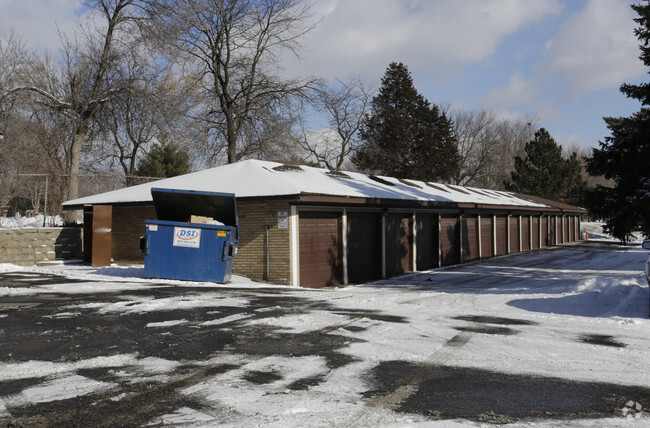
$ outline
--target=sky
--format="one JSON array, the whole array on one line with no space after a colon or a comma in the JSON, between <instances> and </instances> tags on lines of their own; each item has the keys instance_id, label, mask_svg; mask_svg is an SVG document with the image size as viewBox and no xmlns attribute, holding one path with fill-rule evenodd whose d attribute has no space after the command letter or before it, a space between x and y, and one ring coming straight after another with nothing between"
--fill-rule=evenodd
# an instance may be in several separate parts
<instances>
[{"instance_id":1,"label":"sky","mask_svg":"<svg viewBox=\"0 0 650 428\"><path fill-rule=\"evenodd\" d=\"M646 68L639 59L638 41L634 35L636 13L629 7L633 0L312 0L313 17L321 21L304 41L304 48L299 59L288 57L284 62L285 74L344 79L357 75L377 87L388 65L394 61L404 63L410 69L417 90L433 103L455 109L489 111L503 118L537 117L539 125L547 129L557 142L567 146L577 144L585 148L596 147L609 133L602 117L628 116L641 108L637 101L628 99L618 91L622 83L637 83L645 81ZM32 49L56 53L60 46L57 30L70 34L79 23L77 15L84 12L79 0L0 0L0 30L14 29Z\"/></svg>"}]
</instances>

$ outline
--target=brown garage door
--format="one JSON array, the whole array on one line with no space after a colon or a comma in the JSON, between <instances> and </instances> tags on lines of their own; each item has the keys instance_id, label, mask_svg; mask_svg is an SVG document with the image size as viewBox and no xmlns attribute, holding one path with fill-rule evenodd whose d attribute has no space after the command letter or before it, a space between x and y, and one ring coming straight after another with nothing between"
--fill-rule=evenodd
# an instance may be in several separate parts
<instances>
[{"instance_id":1,"label":"brown garage door","mask_svg":"<svg viewBox=\"0 0 650 428\"><path fill-rule=\"evenodd\" d=\"M405 272L409 272L413 270L411 253L412 254L411 246L413 241L412 236L412 214L408 213L393 213L386 216L386 276L393 276Z\"/></svg>"},{"instance_id":2,"label":"brown garage door","mask_svg":"<svg viewBox=\"0 0 650 428\"><path fill-rule=\"evenodd\" d=\"M509 218L509 239L510 247L509 249L510 253L515 253L520 251L519 244L519 216L513 216Z\"/></svg>"},{"instance_id":3,"label":"brown garage door","mask_svg":"<svg viewBox=\"0 0 650 428\"><path fill-rule=\"evenodd\" d=\"M507 253L507 231L506 227L507 223L507 217L503 216L495 216L496 226L496 255L503 255Z\"/></svg>"},{"instance_id":4,"label":"brown garage door","mask_svg":"<svg viewBox=\"0 0 650 428\"><path fill-rule=\"evenodd\" d=\"M478 221L478 217L468 216L463 218L462 224L463 254L463 262L477 260L479 256Z\"/></svg>"},{"instance_id":5,"label":"brown garage door","mask_svg":"<svg viewBox=\"0 0 650 428\"><path fill-rule=\"evenodd\" d=\"M341 214L334 212L299 212L299 227L300 285L304 287L321 287L342 284L342 270L341 231Z\"/></svg>"},{"instance_id":6,"label":"brown garage door","mask_svg":"<svg viewBox=\"0 0 650 428\"><path fill-rule=\"evenodd\" d=\"M539 249L540 247L540 220L538 216L533 216L532 219L532 249Z\"/></svg>"},{"instance_id":7,"label":"brown garage door","mask_svg":"<svg viewBox=\"0 0 650 428\"><path fill-rule=\"evenodd\" d=\"M521 239L522 251L530 250L530 218L527 216L521 216Z\"/></svg>"},{"instance_id":8,"label":"brown garage door","mask_svg":"<svg viewBox=\"0 0 650 428\"><path fill-rule=\"evenodd\" d=\"M460 220L455 216L443 216L441 219L441 237L440 237L442 257L441 261L443 266L451 265L460 263Z\"/></svg>"},{"instance_id":9,"label":"brown garage door","mask_svg":"<svg viewBox=\"0 0 650 428\"><path fill-rule=\"evenodd\" d=\"M542 240L540 244L540 248L545 247L551 245L550 234L550 229L549 225L550 219L548 216L542 216L541 219L541 227L542 231L541 232Z\"/></svg>"},{"instance_id":10,"label":"brown garage door","mask_svg":"<svg viewBox=\"0 0 650 428\"><path fill-rule=\"evenodd\" d=\"M349 212L347 215L347 247L348 269L348 281L351 283L358 283L381 278L381 214L369 212Z\"/></svg>"},{"instance_id":11,"label":"brown garage door","mask_svg":"<svg viewBox=\"0 0 650 428\"><path fill-rule=\"evenodd\" d=\"M481 229L481 258L488 258L493 256L493 230L492 217L482 217L480 229Z\"/></svg>"},{"instance_id":12,"label":"brown garage door","mask_svg":"<svg viewBox=\"0 0 650 428\"><path fill-rule=\"evenodd\" d=\"M424 270L438 267L438 259L439 255L438 246L438 215L430 213L416 213L416 219L417 231L416 246L417 270Z\"/></svg>"}]
</instances>

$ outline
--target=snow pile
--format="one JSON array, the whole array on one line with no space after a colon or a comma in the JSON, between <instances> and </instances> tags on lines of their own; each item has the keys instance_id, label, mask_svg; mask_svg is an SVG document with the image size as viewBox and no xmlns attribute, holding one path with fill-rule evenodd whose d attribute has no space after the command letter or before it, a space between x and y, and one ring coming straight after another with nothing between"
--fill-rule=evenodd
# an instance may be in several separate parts
<instances>
[{"instance_id":1,"label":"snow pile","mask_svg":"<svg viewBox=\"0 0 650 428\"><path fill-rule=\"evenodd\" d=\"M637 402L633 401L628 401L625 406L621 408L621 415L629 419L640 419L643 415L643 409L641 404Z\"/></svg>"},{"instance_id":2,"label":"snow pile","mask_svg":"<svg viewBox=\"0 0 650 428\"><path fill-rule=\"evenodd\" d=\"M60 216L47 216L47 218L42 214L37 214L39 215L32 216L0 217L0 228L9 228L13 229L20 228L53 227L60 227L64 226L64 219Z\"/></svg>"}]
</instances>

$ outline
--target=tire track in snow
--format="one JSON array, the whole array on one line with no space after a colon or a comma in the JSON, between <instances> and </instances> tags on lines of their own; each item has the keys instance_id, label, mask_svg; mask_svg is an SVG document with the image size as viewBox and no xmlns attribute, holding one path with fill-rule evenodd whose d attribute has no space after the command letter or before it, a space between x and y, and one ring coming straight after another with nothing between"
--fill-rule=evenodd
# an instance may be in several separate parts
<instances>
[{"instance_id":1,"label":"tire track in snow","mask_svg":"<svg viewBox=\"0 0 650 428\"><path fill-rule=\"evenodd\" d=\"M352 427L357 426L367 426L371 421L367 421L370 415L376 416L376 412L377 408L389 409L392 411L398 410L399 406L419 391L421 383L427 380L431 374L446 366L456 352L467 343L475 333L471 328L479 328L482 324L474 321L468 330L462 331L446 341L443 346L427 357L423 362L419 363L424 368L416 374L400 379L401 384L393 391L389 393L378 397L370 402L371 407L355 420L347 425Z\"/></svg>"}]
</instances>

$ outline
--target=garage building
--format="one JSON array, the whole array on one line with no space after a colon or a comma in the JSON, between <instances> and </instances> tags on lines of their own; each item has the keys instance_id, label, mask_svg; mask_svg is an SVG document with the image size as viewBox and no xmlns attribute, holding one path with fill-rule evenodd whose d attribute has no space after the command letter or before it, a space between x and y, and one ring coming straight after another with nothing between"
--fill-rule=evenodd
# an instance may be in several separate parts
<instances>
[{"instance_id":1,"label":"garage building","mask_svg":"<svg viewBox=\"0 0 650 428\"><path fill-rule=\"evenodd\" d=\"M151 187L230 193L236 194L240 230L238 255L234 258L233 272L257 280L307 287L335 286L384 278L403 273L424 270L572 242L580 239L580 216L586 211L577 207L520 194L395 178L254 160L248 160L198 172L65 202L64 209L84 209L84 256L87 262L99 257L119 263L143 263L143 257L139 251L139 237L145 233L145 219L156 219L150 192Z\"/></svg>"}]
</instances>

